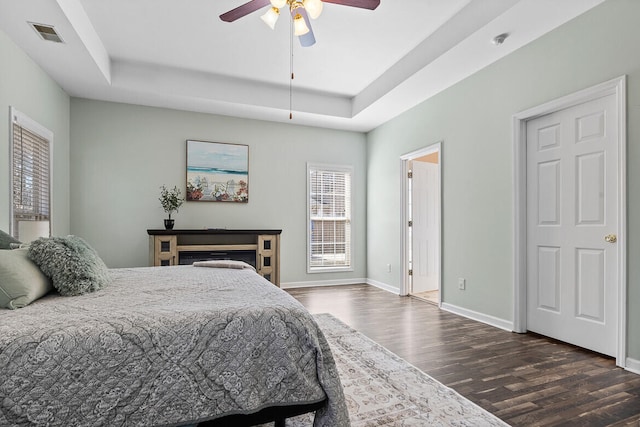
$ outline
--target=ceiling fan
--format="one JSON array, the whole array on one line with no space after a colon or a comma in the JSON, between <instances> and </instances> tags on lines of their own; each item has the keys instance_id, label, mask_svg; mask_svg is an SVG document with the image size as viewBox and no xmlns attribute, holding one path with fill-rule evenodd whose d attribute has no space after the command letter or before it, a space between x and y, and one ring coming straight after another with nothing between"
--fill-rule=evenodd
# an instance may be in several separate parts
<instances>
[{"instance_id":1,"label":"ceiling fan","mask_svg":"<svg viewBox=\"0 0 640 427\"><path fill-rule=\"evenodd\" d=\"M380 5L380 0L252 0L221 15L220 19L226 22L232 22L264 7L271 5L270 9L260 18L274 30L281 9L288 6L294 25L294 35L298 36L302 46L307 47L311 46L315 43L315 39L309 18L315 19L321 14L323 6L323 2L372 10L376 9Z\"/></svg>"}]
</instances>

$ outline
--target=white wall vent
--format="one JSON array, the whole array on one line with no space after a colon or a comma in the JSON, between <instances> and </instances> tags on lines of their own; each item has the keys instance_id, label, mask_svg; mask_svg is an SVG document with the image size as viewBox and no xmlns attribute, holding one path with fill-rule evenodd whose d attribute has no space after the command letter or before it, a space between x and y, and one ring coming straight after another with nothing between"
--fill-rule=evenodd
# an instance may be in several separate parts
<instances>
[{"instance_id":1,"label":"white wall vent","mask_svg":"<svg viewBox=\"0 0 640 427\"><path fill-rule=\"evenodd\" d=\"M53 26L43 24L39 24L31 22L28 22L40 36L45 40L60 43L65 43L62 39L58 34Z\"/></svg>"}]
</instances>

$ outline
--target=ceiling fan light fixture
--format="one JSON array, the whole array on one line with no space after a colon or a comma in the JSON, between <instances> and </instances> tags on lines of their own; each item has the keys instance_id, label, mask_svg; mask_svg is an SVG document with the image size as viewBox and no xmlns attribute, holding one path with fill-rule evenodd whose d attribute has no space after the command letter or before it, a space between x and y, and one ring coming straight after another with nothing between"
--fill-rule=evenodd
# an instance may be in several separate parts
<instances>
[{"instance_id":1,"label":"ceiling fan light fixture","mask_svg":"<svg viewBox=\"0 0 640 427\"><path fill-rule=\"evenodd\" d=\"M274 31L275 27L277 21L279 17L279 9L275 7L271 7L265 14L261 16L261 19Z\"/></svg>"},{"instance_id":2,"label":"ceiling fan light fixture","mask_svg":"<svg viewBox=\"0 0 640 427\"><path fill-rule=\"evenodd\" d=\"M304 7L311 18L314 19L318 18L322 12L323 8L323 2L320 0L304 0Z\"/></svg>"},{"instance_id":3,"label":"ceiling fan light fixture","mask_svg":"<svg viewBox=\"0 0 640 427\"><path fill-rule=\"evenodd\" d=\"M293 21L294 25L294 35L297 36L301 36L306 34L310 31L305 21L305 20L299 12L295 16Z\"/></svg>"},{"instance_id":4,"label":"ceiling fan light fixture","mask_svg":"<svg viewBox=\"0 0 640 427\"><path fill-rule=\"evenodd\" d=\"M283 7L287 4L287 0L270 0L271 5L274 7L279 9Z\"/></svg>"}]
</instances>

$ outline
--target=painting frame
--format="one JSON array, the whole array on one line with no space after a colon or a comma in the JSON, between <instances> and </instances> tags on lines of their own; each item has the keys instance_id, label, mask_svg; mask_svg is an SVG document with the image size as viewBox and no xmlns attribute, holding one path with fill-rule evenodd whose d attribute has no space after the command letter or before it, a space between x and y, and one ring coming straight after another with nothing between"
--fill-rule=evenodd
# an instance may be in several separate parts
<instances>
[{"instance_id":1,"label":"painting frame","mask_svg":"<svg viewBox=\"0 0 640 427\"><path fill-rule=\"evenodd\" d=\"M244 144L228 143L194 140L190 139L186 141L186 201L203 202L219 202L248 203L249 189L249 146Z\"/></svg>"}]
</instances>

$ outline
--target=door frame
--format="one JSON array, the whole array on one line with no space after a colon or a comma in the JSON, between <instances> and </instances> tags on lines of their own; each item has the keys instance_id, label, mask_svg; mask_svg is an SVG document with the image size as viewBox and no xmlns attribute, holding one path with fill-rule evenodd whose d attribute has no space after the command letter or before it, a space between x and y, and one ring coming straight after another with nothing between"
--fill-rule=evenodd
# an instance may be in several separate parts
<instances>
[{"instance_id":1,"label":"door frame","mask_svg":"<svg viewBox=\"0 0 640 427\"><path fill-rule=\"evenodd\" d=\"M411 288L411 277L409 274L409 256L411 241L409 237L409 231L408 222L410 217L408 193L409 187L408 183L409 161L416 159L429 154L438 153L438 170L439 184L437 188L437 199L440 207L437 211L438 234L437 239L437 246L439 253L438 302L439 307L442 303L442 194L442 163L443 159L442 152L442 141L440 141L425 147L400 156L401 164L401 268L401 278L400 295L405 296L409 295Z\"/></svg>"},{"instance_id":2,"label":"door frame","mask_svg":"<svg viewBox=\"0 0 640 427\"><path fill-rule=\"evenodd\" d=\"M605 96L615 95L618 117L618 184L618 230L617 230L619 250L618 265L618 302L616 364L621 367L625 367L626 347L626 325L627 277L626 273L627 257L626 178L626 75L619 77L515 114L512 119L513 141L513 191L514 209L513 258L514 306L514 332L523 333L527 331L527 239L527 172L526 127L529 120Z\"/></svg>"}]
</instances>

